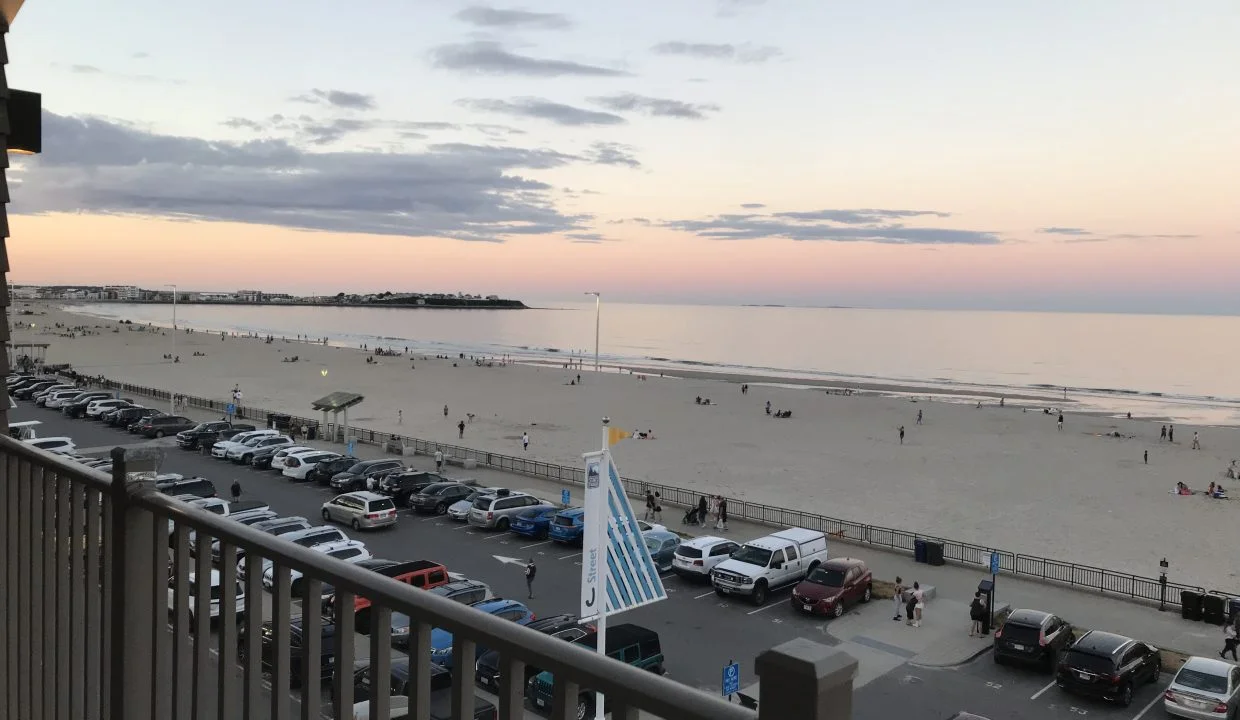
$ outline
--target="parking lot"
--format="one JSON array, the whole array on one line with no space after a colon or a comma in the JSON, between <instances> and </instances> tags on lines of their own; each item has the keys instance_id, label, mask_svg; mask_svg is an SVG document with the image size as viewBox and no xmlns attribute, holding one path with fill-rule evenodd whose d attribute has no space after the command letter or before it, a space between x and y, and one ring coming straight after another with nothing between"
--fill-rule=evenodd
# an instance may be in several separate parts
<instances>
[{"instance_id":1,"label":"parking lot","mask_svg":"<svg viewBox=\"0 0 1240 720\"><path fill-rule=\"evenodd\" d=\"M669 600L624 613L623 621L645 626L660 633L669 678L709 692L720 692L721 669L734 659L742 665L742 689L754 682L752 659L765 649L800 636L850 650L875 628L886 630L892 625L889 600L860 605L836 622L806 616L790 607L788 590L773 593L764 606L717 596L707 584L691 582L667 572L663 577ZM1092 717L1140 719L1164 715L1158 698L1170 678L1165 674L1158 685L1141 687L1130 708L1119 709L1094 700L1070 697L1051 684L1049 676L994 664L989 653L954 669L921 667L898 648L872 642L858 659L863 665L854 702L854 717L866 719L942 720L963 709L991 718L1043 719ZM352 537L364 541L373 555L397 560L428 559L442 562L450 570L489 584L496 595L525 602L538 616L578 612L581 548L475 528L442 516L415 515L402 507L396 527L359 533L343 528ZM72 435L80 452L102 456L115 445L154 444L167 447L167 458L161 471L208 477L223 497L234 478L240 481L245 499L262 499L282 515L299 515L321 524L321 505L335 494L327 487L311 483L294 483L269 470L257 470L178 449L172 437L150 442L92 421L63 419L58 413L23 405L12 413L14 420L41 420L40 436ZM527 598L522 564L532 557L539 567L532 600ZM406 458L407 463L426 470L434 465L427 458ZM522 478L510 475L510 489L521 490ZM663 520L671 529L680 529L679 516Z\"/></svg>"}]
</instances>

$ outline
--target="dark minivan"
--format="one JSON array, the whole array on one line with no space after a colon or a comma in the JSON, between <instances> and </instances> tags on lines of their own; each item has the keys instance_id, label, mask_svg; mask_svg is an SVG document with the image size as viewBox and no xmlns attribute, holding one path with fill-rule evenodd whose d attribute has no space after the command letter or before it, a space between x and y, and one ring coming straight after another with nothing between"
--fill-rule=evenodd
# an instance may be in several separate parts
<instances>
[{"instance_id":1,"label":"dark minivan","mask_svg":"<svg viewBox=\"0 0 1240 720\"><path fill-rule=\"evenodd\" d=\"M197 423L183 416L169 415L149 417L139 423L136 432L148 438L162 438L168 435L174 435L180 432L196 427Z\"/></svg>"},{"instance_id":2,"label":"dark minivan","mask_svg":"<svg viewBox=\"0 0 1240 720\"><path fill-rule=\"evenodd\" d=\"M338 473L330 479L330 486L341 493L371 489L371 483L377 483L384 475L403 469L403 464L400 460L384 459L357 461L353 466L342 472Z\"/></svg>"},{"instance_id":3,"label":"dark minivan","mask_svg":"<svg viewBox=\"0 0 1240 720\"><path fill-rule=\"evenodd\" d=\"M1072 644L1059 664L1056 674L1056 684L1062 689L1074 694L1099 697L1127 708L1131 704L1136 684L1157 682L1161 673L1161 657L1158 649L1145 643L1115 634L1098 631L1088 631Z\"/></svg>"},{"instance_id":4,"label":"dark minivan","mask_svg":"<svg viewBox=\"0 0 1240 720\"><path fill-rule=\"evenodd\" d=\"M608 629L606 639L606 654L610 657L635 667L662 675L664 660L658 632L633 624L621 624ZM538 710L552 712L555 679L551 672L542 671L529 681L525 690L526 697ZM587 688L580 688L576 702L577 708L574 715L579 718L594 716L595 692ZM581 637L575 642L592 650L597 648L597 634L591 633Z\"/></svg>"},{"instance_id":5,"label":"dark minivan","mask_svg":"<svg viewBox=\"0 0 1240 720\"><path fill-rule=\"evenodd\" d=\"M1002 627L994 632L994 661L998 664L1013 662L1037 666L1047 672L1053 671L1058 658L1073 641L1073 629L1071 625L1055 615L1037 610L1019 609L1009 614Z\"/></svg>"},{"instance_id":6,"label":"dark minivan","mask_svg":"<svg viewBox=\"0 0 1240 720\"><path fill-rule=\"evenodd\" d=\"M345 456L326 462L317 464L307 475L307 480L325 485L330 483L330 481L336 474L347 470L359 462L358 458L351 456Z\"/></svg>"},{"instance_id":7,"label":"dark minivan","mask_svg":"<svg viewBox=\"0 0 1240 720\"><path fill-rule=\"evenodd\" d=\"M414 512L431 513L442 515L447 512L447 508L470 495L477 488L458 482L442 482L431 484L408 498L408 504Z\"/></svg>"}]
</instances>

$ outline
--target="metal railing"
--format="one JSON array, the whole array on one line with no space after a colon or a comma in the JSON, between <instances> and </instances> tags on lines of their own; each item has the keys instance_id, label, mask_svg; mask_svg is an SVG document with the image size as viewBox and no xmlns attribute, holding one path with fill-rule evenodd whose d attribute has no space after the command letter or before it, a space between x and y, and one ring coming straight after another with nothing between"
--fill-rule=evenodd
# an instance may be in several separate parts
<instances>
[{"instance_id":1,"label":"metal railing","mask_svg":"<svg viewBox=\"0 0 1240 720\"><path fill-rule=\"evenodd\" d=\"M814 513L728 498L728 518L781 527L798 526L822 531L839 540L913 554L919 541L942 544L944 561L988 569L990 553L999 552L1001 573L1124 597L1131 600L1180 606L1182 590L1205 593L1206 588L1097 567L977 545L926 534L850 521ZM432 454L438 449L449 463L470 460L483 467L574 485L583 484L582 469L362 428L351 428L351 433L360 442L384 446L390 441L398 441L413 447L417 454ZM660 493L662 504L686 508L697 505L701 491L628 478L621 478L625 491L633 498L644 498L647 491ZM163 399L170 397L165 390L103 380L100 386ZM183 395L190 406L222 412L227 403ZM268 415L287 415L262 408L242 408L245 418L266 423ZM292 416L293 423L317 426L317 420ZM1240 593L1215 590L1219 594L1236 598Z\"/></svg>"},{"instance_id":2,"label":"metal railing","mask_svg":"<svg viewBox=\"0 0 1240 720\"><path fill-rule=\"evenodd\" d=\"M370 689L387 688L393 662L402 660L391 645L391 613L412 617L407 656L409 718L430 718L432 628L451 630L456 658L472 658L479 647L499 651L501 678L495 717L506 720L524 717L524 668L533 666L555 674L551 720L577 718L579 692L602 691L613 719L636 720L639 711L671 720L826 720L825 675L798 677L787 672L790 663L807 666L805 643L772 649L758 658L757 673L773 668L762 694L762 714L397 581L336 560L170 498L154 489L154 471L162 452L156 448L114 449L111 477L5 437L0 437L0 486L4 495L4 523L0 531L0 684L0 717L19 719L153 720L167 718L354 718L355 660L369 659ZM452 675L450 693L453 720L476 717L473 662L461 661ZM322 677L323 585L335 588L334 638L329 677ZM369 638L355 634L354 599L369 598ZM387 720L390 693L378 690L369 697L369 718ZM294 645L290 625L294 612L301 616L300 640ZM330 681L332 700L325 706L319 689ZM219 540L219 562L206 549ZM219 592L203 592L207 576ZM196 532L194 557L190 553L189 533ZM263 560L273 563L264 578Z\"/></svg>"}]
</instances>

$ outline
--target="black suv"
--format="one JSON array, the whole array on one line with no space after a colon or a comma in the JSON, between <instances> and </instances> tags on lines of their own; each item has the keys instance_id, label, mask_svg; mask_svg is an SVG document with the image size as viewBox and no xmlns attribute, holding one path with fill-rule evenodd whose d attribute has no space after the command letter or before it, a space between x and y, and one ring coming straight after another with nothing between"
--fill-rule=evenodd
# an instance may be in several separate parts
<instances>
[{"instance_id":1,"label":"black suv","mask_svg":"<svg viewBox=\"0 0 1240 720\"><path fill-rule=\"evenodd\" d=\"M580 625L577 615L566 614L537 619L525 626L569 642L573 642L595 631L594 626ZM486 650L477 660L475 670L475 681L479 686L492 692L498 692L500 687L500 652L495 650ZM538 674L542 670L527 664L524 668L524 677L520 686L525 687L531 678Z\"/></svg>"},{"instance_id":2,"label":"black suv","mask_svg":"<svg viewBox=\"0 0 1240 720\"><path fill-rule=\"evenodd\" d=\"M1158 681L1162 668L1159 650L1151 645L1115 634L1098 631L1088 631L1069 647L1056 671L1056 683L1061 689L1076 694L1099 697L1125 707L1131 704L1135 686L1141 683L1153 683Z\"/></svg>"},{"instance_id":3,"label":"black suv","mask_svg":"<svg viewBox=\"0 0 1240 720\"><path fill-rule=\"evenodd\" d=\"M338 473L331 478L330 485L334 490L343 493L370 489L370 485L373 481L377 485L378 481L388 474L399 471L403 468L403 464L400 460L388 459L371 460L359 461L345 471Z\"/></svg>"},{"instance_id":4,"label":"black suv","mask_svg":"<svg viewBox=\"0 0 1240 720\"><path fill-rule=\"evenodd\" d=\"M196 423L183 416L169 415L160 415L146 418L138 423L134 432L148 438L162 438L168 435L174 435L182 431L195 427Z\"/></svg>"},{"instance_id":5,"label":"black suv","mask_svg":"<svg viewBox=\"0 0 1240 720\"><path fill-rule=\"evenodd\" d=\"M307 474L307 480L326 485L329 484L332 477L338 473L343 472L359 462L358 458L351 456L345 456L327 462L319 463Z\"/></svg>"},{"instance_id":6,"label":"black suv","mask_svg":"<svg viewBox=\"0 0 1240 720\"><path fill-rule=\"evenodd\" d=\"M165 414L160 411L152 408L129 407L118 410L113 414L109 414L106 420L107 424L114 427L126 428L132 424L138 423L145 418Z\"/></svg>"},{"instance_id":7,"label":"black suv","mask_svg":"<svg viewBox=\"0 0 1240 720\"><path fill-rule=\"evenodd\" d=\"M205 478L199 477L174 479L166 481L157 481L156 488L161 493L173 496L182 495L195 495L202 498L210 498L217 497L217 492L213 483Z\"/></svg>"},{"instance_id":8,"label":"black suv","mask_svg":"<svg viewBox=\"0 0 1240 720\"><path fill-rule=\"evenodd\" d=\"M383 478L379 484L378 492L393 498L396 503L408 505L412 497L434 484L450 482L448 479L436 473L411 469L389 474Z\"/></svg>"},{"instance_id":9,"label":"black suv","mask_svg":"<svg viewBox=\"0 0 1240 720\"><path fill-rule=\"evenodd\" d=\"M447 512L447 508L468 496L477 489L459 482L437 482L425 487L407 499L407 504L416 512L431 513L442 515Z\"/></svg>"},{"instance_id":10,"label":"black suv","mask_svg":"<svg viewBox=\"0 0 1240 720\"><path fill-rule=\"evenodd\" d=\"M1021 609L1010 613L1003 625L994 635L994 660L998 665L1011 661L1038 666L1048 672L1053 672L1058 658L1073 641L1073 627L1059 617L1042 611Z\"/></svg>"},{"instance_id":11,"label":"black suv","mask_svg":"<svg viewBox=\"0 0 1240 720\"><path fill-rule=\"evenodd\" d=\"M204 446L209 447L218 441L221 431L233 430L237 432L250 431L257 429L252 425L233 425L226 421L214 421L201 423L191 429L183 431L177 434L177 445L186 450L194 450Z\"/></svg>"},{"instance_id":12,"label":"black suv","mask_svg":"<svg viewBox=\"0 0 1240 720\"><path fill-rule=\"evenodd\" d=\"M71 418L78 418L84 416L87 405L91 402L96 400L113 399L112 393L99 391L80 394L60 407L61 412Z\"/></svg>"},{"instance_id":13,"label":"black suv","mask_svg":"<svg viewBox=\"0 0 1240 720\"><path fill-rule=\"evenodd\" d=\"M286 659L288 663L291 683L294 688L300 687L302 679L303 633L303 620L301 616L294 616L289 621L289 654ZM320 678L322 683L330 680L334 666L335 642L335 626L330 618L322 618L321 623L320 656ZM261 660L263 672L272 671L275 652L274 634L272 621L264 621L261 625ZM246 625L239 627L238 652L243 662L246 645L245 639Z\"/></svg>"}]
</instances>

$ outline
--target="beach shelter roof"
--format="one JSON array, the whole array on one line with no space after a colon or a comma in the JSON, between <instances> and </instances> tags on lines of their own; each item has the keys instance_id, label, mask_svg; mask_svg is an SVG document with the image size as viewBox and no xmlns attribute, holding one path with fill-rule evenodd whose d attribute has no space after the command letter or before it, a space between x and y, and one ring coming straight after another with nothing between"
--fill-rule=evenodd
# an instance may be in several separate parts
<instances>
[{"instance_id":1,"label":"beach shelter roof","mask_svg":"<svg viewBox=\"0 0 1240 720\"><path fill-rule=\"evenodd\" d=\"M364 399L364 396L354 393L341 391L332 393L311 403L313 409L317 411L340 411L354 406L361 403Z\"/></svg>"}]
</instances>

